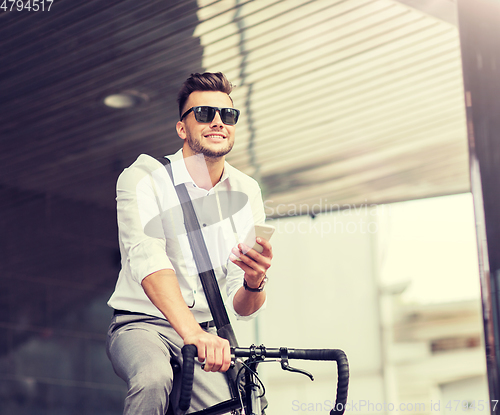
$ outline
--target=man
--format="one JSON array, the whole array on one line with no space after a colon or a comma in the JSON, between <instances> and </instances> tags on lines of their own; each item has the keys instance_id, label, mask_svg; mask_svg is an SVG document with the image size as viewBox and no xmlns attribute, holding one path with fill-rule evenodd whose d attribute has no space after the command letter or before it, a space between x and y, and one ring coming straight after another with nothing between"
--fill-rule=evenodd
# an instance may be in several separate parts
<instances>
[{"instance_id":1,"label":"man","mask_svg":"<svg viewBox=\"0 0 500 415\"><path fill-rule=\"evenodd\" d=\"M190 413L231 398L224 372L230 367L230 349L228 341L217 336L208 305L187 239L182 213L174 186L184 183L193 202L221 292L224 287L228 297L226 307L240 319L252 318L264 307L266 299L264 285L272 257L272 248L268 241L258 238L257 242L264 248L261 254L239 243L256 223L264 223L265 215L258 183L228 164L224 159L233 147L239 111L234 109L230 94L232 86L222 73L191 74L185 82L178 96L180 121L176 125L178 135L184 141L182 149L170 157L174 184L162 163L148 155L142 155L120 175L117 184L117 205L120 249L122 258L122 267L115 290L108 303L115 310L108 334L107 352L115 371L129 385L123 414L132 415L164 414L170 402L177 413L178 388L174 386L173 371L169 359L181 360L180 350L185 343L197 345L199 362L196 366Z\"/></svg>"}]
</instances>

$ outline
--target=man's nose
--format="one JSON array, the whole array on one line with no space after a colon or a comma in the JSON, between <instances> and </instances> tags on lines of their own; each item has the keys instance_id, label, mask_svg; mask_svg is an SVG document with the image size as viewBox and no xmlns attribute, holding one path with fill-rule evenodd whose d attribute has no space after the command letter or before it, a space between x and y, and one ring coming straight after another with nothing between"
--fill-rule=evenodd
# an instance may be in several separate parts
<instances>
[{"instance_id":1,"label":"man's nose","mask_svg":"<svg viewBox=\"0 0 500 415\"><path fill-rule=\"evenodd\" d=\"M220 112L218 111L217 110L214 118L211 123L211 127L223 127L224 123L223 123L221 118L220 116Z\"/></svg>"}]
</instances>

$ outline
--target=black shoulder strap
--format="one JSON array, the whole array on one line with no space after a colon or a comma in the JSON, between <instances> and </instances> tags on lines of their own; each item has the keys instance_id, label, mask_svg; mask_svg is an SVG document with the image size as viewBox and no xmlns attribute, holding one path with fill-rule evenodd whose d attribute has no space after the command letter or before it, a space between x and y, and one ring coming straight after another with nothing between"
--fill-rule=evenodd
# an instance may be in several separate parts
<instances>
[{"instance_id":1,"label":"black shoulder strap","mask_svg":"<svg viewBox=\"0 0 500 415\"><path fill-rule=\"evenodd\" d=\"M236 338L228 317L209 255L199 224L191 199L184 184L174 186L181 204L188 238L193 255L212 316L217 327L219 336L227 339L234 348L238 346ZM164 164L173 184L173 176L170 162L166 157L159 160Z\"/></svg>"},{"instance_id":2,"label":"black shoulder strap","mask_svg":"<svg viewBox=\"0 0 500 415\"><path fill-rule=\"evenodd\" d=\"M227 339L232 347L238 347L238 343L228 317L208 252L191 199L184 184L175 187L170 160L164 157L159 160L165 167L170 177L178 196L181 205L188 238L195 262L198 270L210 270L199 272L199 275L209 306L212 315L217 328L217 332L220 337ZM238 396L238 388L237 375L241 367L241 363L236 362L235 366L225 372L233 399L234 401ZM267 407L267 401L264 396L262 399L263 408Z\"/></svg>"}]
</instances>

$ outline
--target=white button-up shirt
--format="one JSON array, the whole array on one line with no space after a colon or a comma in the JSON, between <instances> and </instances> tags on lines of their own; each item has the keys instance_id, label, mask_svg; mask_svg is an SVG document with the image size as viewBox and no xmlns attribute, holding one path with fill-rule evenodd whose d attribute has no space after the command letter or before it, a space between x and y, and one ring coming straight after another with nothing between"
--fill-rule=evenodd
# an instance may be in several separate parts
<instances>
[{"instance_id":1,"label":"white button-up shirt","mask_svg":"<svg viewBox=\"0 0 500 415\"><path fill-rule=\"evenodd\" d=\"M173 269L177 275L182 295L198 322L213 320L192 254L185 228L182 210L174 186L184 183L192 200L221 292L227 294L226 307L242 320L254 317L260 310L250 316L240 317L233 308L233 297L243 283L243 271L229 260L231 249L239 242L243 241L248 233L253 231L254 224L264 223L265 215L259 184L253 179L226 163L220 181L208 191L195 185L185 165L181 149L169 158L171 162L174 184L171 180L165 167L157 160L147 155L140 155L133 164L122 172L117 181L117 206L121 268L115 290L107 304L114 309L138 312L164 318L163 314L154 306L144 292L141 283L146 276L163 269Z\"/></svg>"}]
</instances>

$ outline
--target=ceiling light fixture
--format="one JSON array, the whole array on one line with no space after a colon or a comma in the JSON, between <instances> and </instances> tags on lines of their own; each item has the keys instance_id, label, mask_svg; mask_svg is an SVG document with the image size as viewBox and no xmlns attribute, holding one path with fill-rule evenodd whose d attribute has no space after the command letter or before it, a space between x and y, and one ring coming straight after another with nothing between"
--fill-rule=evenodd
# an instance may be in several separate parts
<instances>
[{"instance_id":1,"label":"ceiling light fixture","mask_svg":"<svg viewBox=\"0 0 500 415\"><path fill-rule=\"evenodd\" d=\"M125 91L123 92L109 95L104 98L104 104L109 107L119 109L136 107L145 103L149 101L148 95L135 91Z\"/></svg>"}]
</instances>

